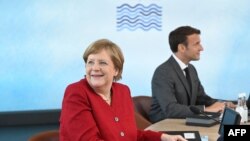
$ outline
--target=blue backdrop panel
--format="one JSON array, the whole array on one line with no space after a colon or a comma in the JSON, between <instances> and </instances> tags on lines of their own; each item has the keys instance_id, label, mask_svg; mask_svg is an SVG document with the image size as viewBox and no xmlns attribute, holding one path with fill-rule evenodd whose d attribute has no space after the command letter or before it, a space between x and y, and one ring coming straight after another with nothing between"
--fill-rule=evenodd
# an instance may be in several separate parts
<instances>
[{"instance_id":1,"label":"blue backdrop panel","mask_svg":"<svg viewBox=\"0 0 250 141\"><path fill-rule=\"evenodd\" d=\"M186 25L190 25L200 29L202 32L201 37L204 50L201 54L201 61L191 62L196 66L202 83L207 93L211 96L216 98L231 99L236 99L239 92L249 92L250 79L249 78L250 66L247 60L249 60L250 28L249 29L250 17L250 11L249 7L250 3L248 0L233 1L223 0L188 0L90 0L75 0L71 1L65 0L38 0L34 1L26 0L0 0L0 111L5 111L39 109L47 109L60 108L65 88L68 84L79 80L84 77L85 72L82 55L86 47L93 41L102 38L107 38L117 43L122 49L125 56L125 62L123 78L120 82L127 84L131 89L132 95L151 95L151 78L156 67L167 59L171 54L168 43L168 36L169 32L179 26Z\"/></svg>"}]
</instances>

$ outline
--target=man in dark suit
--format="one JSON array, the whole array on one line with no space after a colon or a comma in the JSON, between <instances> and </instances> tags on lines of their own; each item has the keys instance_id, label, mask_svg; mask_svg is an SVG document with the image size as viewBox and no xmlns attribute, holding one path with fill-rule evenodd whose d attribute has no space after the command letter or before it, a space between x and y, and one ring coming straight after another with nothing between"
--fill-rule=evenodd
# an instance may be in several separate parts
<instances>
[{"instance_id":1,"label":"man in dark suit","mask_svg":"<svg viewBox=\"0 0 250 141\"><path fill-rule=\"evenodd\" d=\"M190 109L190 104L195 106L202 111L209 112L222 112L224 108L225 103L217 101L206 94L200 81L196 70L194 66L189 62L201 59L200 58L200 53L203 49L200 38L200 30L189 26L183 26L176 29L169 34L169 41L170 47L173 53L171 57L167 61L162 64L155 70L152 80L152 94L153 100L151 110L149 116L152 122L156 122L163 119L168 118L184 118L190 116L194 114ZM187 67L188 72L184 71ZM228 104L231 105L232 103Z\"/></svg>"}]
</instances>

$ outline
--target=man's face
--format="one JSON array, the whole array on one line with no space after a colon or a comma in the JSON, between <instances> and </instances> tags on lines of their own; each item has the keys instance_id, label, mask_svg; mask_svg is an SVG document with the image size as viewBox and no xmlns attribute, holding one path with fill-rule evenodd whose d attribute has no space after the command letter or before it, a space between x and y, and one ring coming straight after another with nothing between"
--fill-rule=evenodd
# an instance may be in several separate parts
<instances>
[{"instance_id":1,"label":"man's face","mask_svg":"<svg viewBox=\"0 0 250 141\"><path fill-rule=\"evenodd\" d=\"M203 51L203 47L202 47L199 34L194 34L187 36L187 44L186 48L184 52L184 57L189 61L195 61L200 59L200 51Z\"/></svg>"}]
</instances>

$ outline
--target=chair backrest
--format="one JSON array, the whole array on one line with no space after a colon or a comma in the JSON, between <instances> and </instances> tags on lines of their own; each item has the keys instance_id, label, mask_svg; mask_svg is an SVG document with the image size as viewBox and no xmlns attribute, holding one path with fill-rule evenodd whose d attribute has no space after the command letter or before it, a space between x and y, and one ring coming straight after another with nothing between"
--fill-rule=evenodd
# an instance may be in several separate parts
<instances>
[{"instance_id":1,"label":"chair backrest","mask_svg":"<svg viewBox=\"0 0 250 141\"><path fill-rule=\"evenodd\" d=\"M59 141L59 131L57 130L51 130L47 131L43 131L36 134L30 137L28 141Z\"/></svg>"},{"instance_id":2,"label":"chair backrest","mask_svg":"<svg viewBox=\"0 0 250 141\"><path fill-rule=\"evenodd\" d=\"M134 96L136 97L132 97L134 105L134 107L135 111L142 115L145 119L146 118L149 122L150 120L148 116L151 106L152 102L152 97L148 96Z\"/></svg>"},{"instance_id":3,"label":"chair backrest","mask_svg":"<svg viewBox=\"0 0 250 141\"><path fill-rule=\"evenodd\" d=\"M140 114L136 112L135 113L135 119L137 128L143 130L152 124L151 122L150 122L146 119Z\"/></svg>"},{"instance_id":4,"label":"chair backrest","mask_svg":"<svg viewBox=\"0 0 250 141\"><path fill-rule=\"evenodd\" d=\"M148 115L150 110L150 109L152 101L151 102L152 98L149 96L136 96L131 99L133 99L135 114L135 118L138 130L139 129L144 129L153 123L150 122Z\"/></svg>"}]
</instances>

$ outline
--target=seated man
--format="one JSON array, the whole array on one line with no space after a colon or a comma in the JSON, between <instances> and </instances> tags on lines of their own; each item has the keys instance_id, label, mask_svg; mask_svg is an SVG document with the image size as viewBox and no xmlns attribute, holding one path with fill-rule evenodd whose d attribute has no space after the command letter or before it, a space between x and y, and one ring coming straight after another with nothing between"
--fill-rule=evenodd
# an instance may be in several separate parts
<instances>
[{"instance_id":1,"label":"seated man","mask_svg":"<svg viewBox=\"0 0 250 141\"><path fill-rule=\"evenodd\" d=\"M222 112L224 108L225 103L217 101L206 94L200 81L196 70L194 66L189 62L201 59L200 58L200 53L203 49L200 38L200 30L194 28L189 26L183 26L176 29L169 34L169 42L171 50L173 53L171 57L167 61L162 64L155 70L152 80L152 95L153 101L149 117L152 122L156 122L163 119L168 118L184 118L190 116L194 114L190 109L190 105L194 105L202 111L207 112ZM226 103L231 107L236 107L232 102Z\"/></svg>"}]
</instances>

